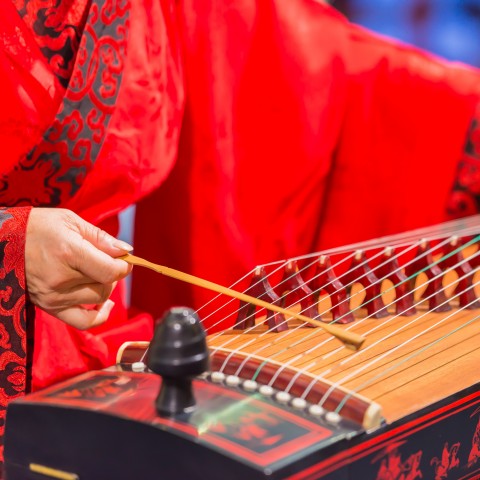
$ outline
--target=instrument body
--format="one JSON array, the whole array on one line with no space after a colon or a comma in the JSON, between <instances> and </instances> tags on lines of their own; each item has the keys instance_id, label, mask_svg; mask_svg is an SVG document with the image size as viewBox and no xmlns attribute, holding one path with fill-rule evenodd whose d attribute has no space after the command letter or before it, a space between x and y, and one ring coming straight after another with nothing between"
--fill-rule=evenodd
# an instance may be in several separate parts
<instances>
[{"instance_id":1,"label":"instrument body","mask_svg":"<svg viewBox=\"0 0 480 480\"><path fill-rule=\"evenodd\" d=\"M9 409L8 418L12 425L6 436L6 473L9 480L25 480L57 477L39 476L30 469L30 465L43 465L54 471L65 472L81 480L104 478L149 480L200 479L322 479L326 480L444 478L469 478L477 478L480 471L480 395L478 384L397 422L383 425L369 433L351 422L330 423L322 416L315 416L257 392L249 392L240 384L234 387L205 378L197 378L193 383L198 405L194 413L171 418L158 416L153 405L161 380L156 374L132 371L129 365L120 365L107 370L88 373L14 402Z\"/></svg>"},{"instance_id":2,"label":"instrument body","mask_svg":"<svg viewBox=\"0 0 480 480\"><path fill-rule=\"evenodd\" d=\"M239 309L219 296L206 306L219 317L216 325L234 327L211 332L206 339L210 353L210 371L192 380L195 409L162 416L157 413L155 404L162 380L146 369L143 359L148 343L128 345L119 354L117 365L107 370L92 372L13 402L8 408L5 450L7 479L60 478L66 480L107 478L178 479L233 479L346 480L361 479L390 480L480 478L480 387L476 366L480 360L479 336L480 280L479 217L424 230L254 268L252 279L243 278L247 291L287 307L268 312L256 310L244 295ZM359 351L351 351L326 331L289 314L299 311L367 338ZM148 365L165 376L164 387L169 384L169 376Z\"/></svg>"}]
</instances>

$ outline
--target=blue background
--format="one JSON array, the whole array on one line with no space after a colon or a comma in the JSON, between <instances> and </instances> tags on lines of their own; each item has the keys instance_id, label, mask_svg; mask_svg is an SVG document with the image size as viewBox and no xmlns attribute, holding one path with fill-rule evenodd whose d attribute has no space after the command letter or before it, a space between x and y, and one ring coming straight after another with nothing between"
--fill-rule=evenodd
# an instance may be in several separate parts
<instances>
[{"instance_id":1,"label":"blue background","mask_svg":"<svg viewBox=\"0 0 480 480\"><path fill-rule=\"evenodd\" d=\"M480 66L480 0L337 0L330 2L333 6L346 14L349 19L375 31L415 45L451 60L458 60L476 66Z\"/></svg>"}]
</instances>

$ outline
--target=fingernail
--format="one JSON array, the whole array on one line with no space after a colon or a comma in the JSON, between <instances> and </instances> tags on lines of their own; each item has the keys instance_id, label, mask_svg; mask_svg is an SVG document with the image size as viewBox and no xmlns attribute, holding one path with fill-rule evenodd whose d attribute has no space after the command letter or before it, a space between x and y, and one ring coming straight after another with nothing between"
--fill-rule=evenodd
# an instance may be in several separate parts
<instances>
[{"instance_id":1,"label":"fingernail","mask_svg":"<svg viewBox=\"0 0 480 480\"><path fill-rule=\"evenodd\" d=\"M128 252L133 250L133 246L121 240L115 239L112 243L112 244L114 247Z\"/></svg>"},{"instance_id":2,"label":"fingernail","mask_svg":"<svg viewBox=\"0 0 480 480\"><path fill-rule=\"evenodd\" d=\"M100 309L101 313L108 315L111 311L116 303L109 299L103 303L103 304Z\"/></svg>"}]
</instances>

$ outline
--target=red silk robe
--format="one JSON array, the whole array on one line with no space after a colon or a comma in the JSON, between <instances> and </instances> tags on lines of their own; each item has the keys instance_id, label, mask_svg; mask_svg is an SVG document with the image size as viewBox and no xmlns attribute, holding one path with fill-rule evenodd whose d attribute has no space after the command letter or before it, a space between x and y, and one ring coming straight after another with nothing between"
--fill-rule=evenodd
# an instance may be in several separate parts
<instances>
[{"instance_id":1,"label":"red silk robe","mask_svg":"<svg viewBox=\"0 0 480 480\"><path fill-rule=\"evenodd\" d=\"M0 165L0 317L0 441L3 436L6 406L9 401L32 387L37 388L91 368L99 368L113 363L117 349L122 342L137 337L149 340L152 333L152 318L144 313L128 317L120 289L113 294L116 305L108 324L86 332L77 331L39 310L33 323L34 310L28 302L28 287L25 283L24 254L25 229L31 207L62 207L72 209L87 220L117 234L117 213L160 184L170 171L175 157L183 103L182 77L174 25L174 13L167 2L82 0L5 0L0 7L0 84L2 95L0 138L3 149ZM4 449L0 444L0 458Z\"/></svg>"},{"instance_id":2,"label":"red silk robe","mask_svg":"<svg viewBox=\"0 0 480 480\"><path fill-rule=\"evenodd\" d=\"M446 62L408 46L382 38L351 24L328 5L313 0L220 2L212 0L184 0L177 3L183 51L187 100L177 164L165 183L137 207L137 235L134 243L137 254L154 261L229 286L256 265L447 220L450 215L472 213L478 210L473 189L480 186L477 174L470 172L479 163L480 77L475 69ZM210 292L144 271L134 271L133 302L159 316L169 305L181 304L198 308L213 296ZM145 227L153 211L159 220Z\"/></svg>"}]
</instances>

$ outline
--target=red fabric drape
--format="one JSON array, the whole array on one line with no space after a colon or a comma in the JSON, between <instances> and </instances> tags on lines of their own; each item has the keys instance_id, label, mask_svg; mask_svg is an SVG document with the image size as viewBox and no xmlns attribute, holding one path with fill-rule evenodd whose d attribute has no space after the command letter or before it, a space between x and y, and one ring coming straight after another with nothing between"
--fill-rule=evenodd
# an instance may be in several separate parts
<instances>
[{"instance_id":1,"label":"red fabric drape","mask_svg":"<svg viewBox=\"0 0 480 480\"><path fill-rule=\"evenodd\" d=\"M40 140L53 119L63 96L64 90L35 41L32 31L20 18L17 9L10 1L3 2L0 18L0 68L2 73L0 77L0 88L3 96L2 105L2 114L0 118L0 141L3 147L2 160L0 164L0 174L4 174L14 168L19 159L35 146Z\"/></svg>"},{"instance_id":2,"label":"red fabric drape","mask_svg":"<svg viewBox=\"0 0 480 480\"><path fill-rule=\"evenodd\" d=\"M156 187L168 174L175 158L183 104L181 69L174 25L175 15L169 1L113 2L82 0L48 1L26 0L13 2L2 2L0 49L1 86L8 108L2 110L0 135L4 148L0 170L0 205L56 206L70 208L86 219L116 234L118 224L116 214ZM123 341L136 338L151 339L152 319L146 314L127 314L123 293L120 287L114 294L116 305L108 325L88 332L79 332L38 310L36 318L33 387L37 388L90 368L100 368L114 363L116 350Z\"/></svg>"},{"instance_id":3,"label":"red fabric drape","mask_svg":"<svg viewBox=\"0 0 480 480\"><path fill-rule=\"evenodd\" d=\"M381 38L353 25L327 5L320 2L279 0L231 2L184 0L177 3L182 38L187 100L177 164L165 184L137 208L136 252L146 258L229 286L255 265L437 222L447 219L446 205L479 95L479 75L476 70L446 62L399 43ZM160 316L166 307L177 304L199 307L211 297L211 293L144 271L134 271L134 302Z\"/></svg>"},{"instance_id":4,"label":"red fabric drape","mask_svg":"<svg viewBox=\"0 0 480 480\"><path fill-rule=\"evenodd\" d=\"M121 30L117 42L118 50L112 54L110 66L113 73L121 69L121 79L116 86L118 93L114 105L106 101L105 114L111 114L107 124L94 109L87 118L92 120L93 138L101 141L101 147L87 175L81 179L81 185L77 192L61 205L76 212L85 219L115 234L117 230L116 214L159 185L168 174L175 158L183 103L181 72L173 27L174 13L168 8L169 2L136 2L117 7L126 9L128 16L128 32L124 36ZM149 340L152 335L152 320L148 314L126 311L125 295L120 287L112 297L116 304L107 325L85 332L77 331L38 310L36 320L33 388L38 388L89 369L106 367L114 363L117 350L123 342L134 339ZM78 65L89 54L100 54L88 44L81 44ZM97 92L92 79L83 79L82 95L90 95L89 88ZM112 81L104 72L101 77L108 97ZM78 89L68 89L66 99L76 100L79 94ZM86 26L86 33L90 32L92 19L97 19L94 9ZM79 75L79 69L73 68L72 79ZM118 62L116 57L123 47L124 52ZM77 143L81 149L83 138L77 138ZM108 14L108 4L101 10ZM105 40L98 39L99 46Z\"/></svg>"}]
</instances>

